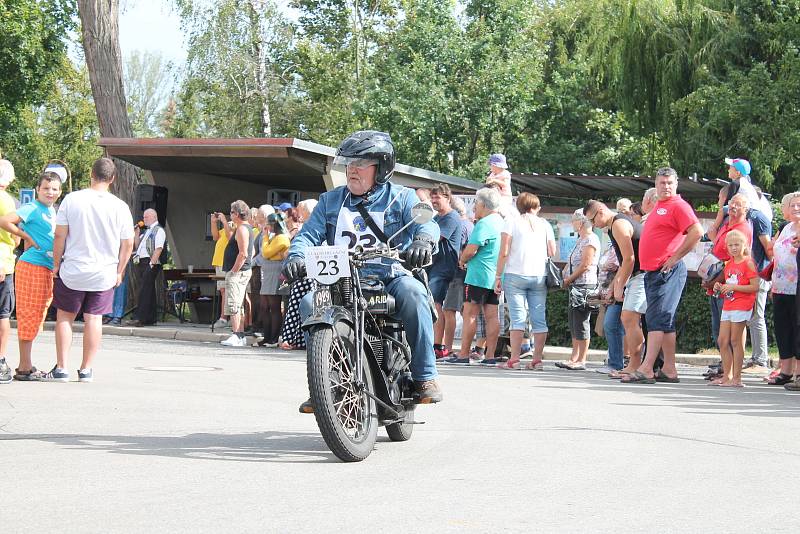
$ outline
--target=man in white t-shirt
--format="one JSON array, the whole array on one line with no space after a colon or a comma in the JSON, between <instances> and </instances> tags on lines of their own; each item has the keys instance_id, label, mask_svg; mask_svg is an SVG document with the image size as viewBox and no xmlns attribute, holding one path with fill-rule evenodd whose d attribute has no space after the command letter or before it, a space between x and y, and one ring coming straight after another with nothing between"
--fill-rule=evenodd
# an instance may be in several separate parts
<instances>
[{"instance_id":1,"label":"man in white t-shirt","mask_svg":"<svg viewBox=\"0 0 800 534\"><path fill-rule=\"evenodd\" d=\"M57 212L54 245L54 275L53 304L57 308L56 333L57 364L44 376L44 380L65 382L70 379L65 363L72 343L72 322L82 309L84 319L83 360L77 376L81 382L91 382L93 378L91 364L99 348L102 334L102 316L112 311L114 288L121 284L126 266L132 252L134 232L132 218L128 205L108 191L116 176L116 167L110 158L98 158L92 166L90 188L67 194Z\"/></svg>"},{"instance_id":2,"label":"man in white t-shirt","mask_svg":"<svg viewBox=\"0 0 800 534\"><path fill-rule=\"evenodd\" d=\"M156 281L162 269L160 258L166 242L166 233L159 223L157 212L153 209L148 209L143 212L143 222L146 229L143 235L138 225L135 229L134 245L136 249L133 260L139 283L139 289L135 319L126 324L130 326L139 327L156 323L157 314L156 287Z\"/></svg>"}]
</instances>

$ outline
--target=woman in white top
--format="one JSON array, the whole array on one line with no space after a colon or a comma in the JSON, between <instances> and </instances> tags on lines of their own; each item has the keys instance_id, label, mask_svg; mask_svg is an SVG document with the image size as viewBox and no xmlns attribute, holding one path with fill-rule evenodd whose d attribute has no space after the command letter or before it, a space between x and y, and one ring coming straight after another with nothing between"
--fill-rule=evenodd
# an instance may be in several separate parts
<instances>
[{"instance_id":1,"label":"woman in white top","mask_svg":"<svg viewBox=\"0 0 800 534\"><path fill-rule=\"evenodd\" d=\"M518 196L516 207L521 215L507 217L501 236L501 246L497 264L496 293L505 289L511 323L510 332L511 358L499 366L511 369L518 367L520 362L520 350L524 331L530 318L534 343L534 358L528 365L528 369L542 369L542 354L548 331L546 320L546 260L555 254L556 247L553 229L548 222L537 215L540 209L540 201L536 195L529 193L523 193ZM528 308L527 314L525 306L526 301Z\"/></svg>"}]
</instances>

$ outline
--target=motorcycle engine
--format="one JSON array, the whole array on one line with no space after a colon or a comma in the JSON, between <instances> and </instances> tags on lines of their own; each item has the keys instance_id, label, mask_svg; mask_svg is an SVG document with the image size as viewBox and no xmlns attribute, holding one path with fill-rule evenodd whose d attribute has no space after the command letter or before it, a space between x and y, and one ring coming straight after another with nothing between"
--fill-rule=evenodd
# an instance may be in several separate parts
<instances>
[{"instance_id":1,"label":"motorcycle engine","mask_svg":"<svg viewBox=\"0 0 800 534\"><path fill-rule=\"evenodd\" d=\"M386 292L384 284L380 280L373 278L361 279L361 288L363 296L367 303L367 310L373 314L392 315L395 311L395 301L394 297Z\"/></svg>"}]
</instances>

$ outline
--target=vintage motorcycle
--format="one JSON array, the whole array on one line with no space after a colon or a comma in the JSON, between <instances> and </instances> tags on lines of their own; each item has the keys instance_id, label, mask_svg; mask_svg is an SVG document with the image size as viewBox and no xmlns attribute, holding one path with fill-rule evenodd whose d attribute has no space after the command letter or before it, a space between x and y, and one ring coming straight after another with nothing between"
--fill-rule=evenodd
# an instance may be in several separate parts
<instances>
[{"instance_id":1,"label":"vintage motorcycle","mask_svg":"<svg viewBox=\"0 0 800 534\"><path fill-rule=\"evenodd\" d=\"M306 251L306 266L309 277L316 280L318 287L313 293L313 312L303 323L303 328L309 332L307 371L309 390L317 423L327 445L338 458L347 462L360 461L369 456L376 440L378 427L384 425L391 441L405 441L411 438L414 423L415 398L410 370L411 354L402 322L395 317L395 301L378 278L362 277L358 270L369 261L381 258L403 260L402 253L388 244L412 223L424 224L433 218L433 209L426 204L418 204L412 210L413 220L386 241L370 247L356 246L351 250L341 247L312 247ZM428 288L424 269L415 269L412 274Z\"/></svg>"}]
</instances>

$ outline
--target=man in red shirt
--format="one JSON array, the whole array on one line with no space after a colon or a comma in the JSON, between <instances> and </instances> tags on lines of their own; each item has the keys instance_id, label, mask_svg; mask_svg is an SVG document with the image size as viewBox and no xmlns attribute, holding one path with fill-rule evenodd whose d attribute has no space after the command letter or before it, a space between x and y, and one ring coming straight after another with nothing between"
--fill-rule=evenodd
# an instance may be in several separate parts
<instances>
[{"instance_id":1,"label":"man in red shirt","mask_svg":"<svg viewBox=\"0 0 800 534\"><path fill-rule=\"evenodd\" d=\"M645 290L647 301L646 319L648 330L646 357L641 366L623 381L627 383L653 383L657 381L678 382L675 360L676 341L675 326L675 315L686 280L687 270L682 258L700 241L703 230L691 206L677 194L678 176L673 168L662 168L657 171L655 184L659 200L649 215L641 236L639 247L640 266L645 273ZM664 365L656 376L653 372L653 364L663 349Z\"/></svg>"}]
</instances>

